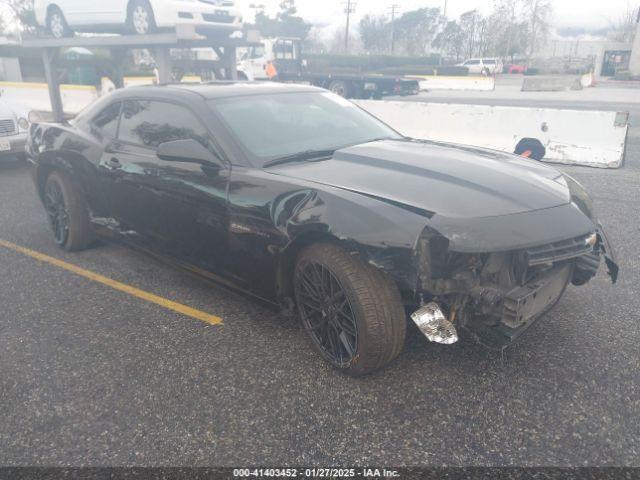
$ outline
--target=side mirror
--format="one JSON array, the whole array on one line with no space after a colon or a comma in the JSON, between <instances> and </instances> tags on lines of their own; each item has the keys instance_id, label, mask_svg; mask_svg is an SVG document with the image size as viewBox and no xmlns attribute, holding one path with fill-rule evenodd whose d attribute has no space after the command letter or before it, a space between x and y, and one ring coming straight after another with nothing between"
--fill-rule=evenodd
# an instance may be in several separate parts
<instances>
[{"instance_id":1,"label":"side mirror","mask_svg":"<svg viewBox=\"0 0 640 480\"><path fill-rule=\"evenodd\" d=\"M197 141L192 139L171 141L163 143L158 146L157 155L161 160L177 162L192 163L198 163L207 166L219 168L223 168L223 163L219 157L214 154Z\"/></svg>"}]
</instances>

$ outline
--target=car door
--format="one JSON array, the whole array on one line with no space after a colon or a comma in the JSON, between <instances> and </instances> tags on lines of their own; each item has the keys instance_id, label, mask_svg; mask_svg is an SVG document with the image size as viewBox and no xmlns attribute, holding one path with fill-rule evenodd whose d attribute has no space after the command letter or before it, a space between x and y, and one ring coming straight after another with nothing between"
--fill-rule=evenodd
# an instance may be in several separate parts
<instances>
[{"instance_id":1,"label":"car door","mask_svg":"<svg viewBox=\"0 0 640 480\"><path fill-rule=\"evenodd\" d=\"M481 72L482 67L481 63L479 59L472 59L465 62L464 66L468 68L470 74L477 74Z\"/></svg>"},{"instance_id":2,"label":"car door","mask_svg":"<svg viewBox=\"0 0 640 480\"><path fill-rule=\"evenodd\" d=\"M117 23L124 23L127 15L127 0L103 0L99 1L75 0L59 0L55 3L62 9L69 26L84 26L103 25Z\"/></svg>"},{"instance_id":3,"label":"car door","mask_svg":"<svg viewBox=\"0 0 640 480\"><path fill-rule=\"evenodd\" d=\"M106 189L112 210L122 229L149 247L203 269L212 271L225 270L228 225L227 190L230 168L216 168L195 163L164 161L157 156L157 148L161 143L175 140L194 139L212 151L216 151L210 132L192 111L184 105L165 101L140 99L123 101L117 139L105 151L100 167L108 180Z\"/></svg>"},{"instance_id":4,"label":"car door","mask_svg":"<svg viewBox=\"0 0 640 480\"><path fill-rule=\"evenodd\" d=\"M247 64L248 64L248 68L254 80L255 79L267 79L266 70L267 59L266 56L266 51L265 46L261 45L259 46L253 47L249 50Z\"/></svg>"},{"instance_id":5,"label":"car door","mask_svg":"<svg viewBox=\"0 0 640 480\"><path fill-rule=\"evenodd\" d=\"M493 74L497 73L497 63L495 59L484 59L483 62L483 70L481 71L485 71L485 68L489 73L490 74L494 75Z\"/></svg>"}]
</instances>

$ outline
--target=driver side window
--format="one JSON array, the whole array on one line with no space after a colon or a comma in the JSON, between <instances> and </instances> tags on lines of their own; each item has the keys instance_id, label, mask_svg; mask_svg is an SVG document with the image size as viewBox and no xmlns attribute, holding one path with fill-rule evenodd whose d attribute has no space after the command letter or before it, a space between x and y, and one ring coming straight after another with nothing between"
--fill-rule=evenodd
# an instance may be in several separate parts
<instances>
[{"instance_id":1,"label":"driver side window","mask_svg":"<svg viewBox=\"0 0 640 480\"><path fill-rule=\"evenodd\" d=\"M129 100L123 103L118 139L130 144L146 147L150 149L155 149L162 143L177 140L194 139L207 148L212 151L209 132L188 108L168 102L145 100Z\"/></svg>"}]
</instances>

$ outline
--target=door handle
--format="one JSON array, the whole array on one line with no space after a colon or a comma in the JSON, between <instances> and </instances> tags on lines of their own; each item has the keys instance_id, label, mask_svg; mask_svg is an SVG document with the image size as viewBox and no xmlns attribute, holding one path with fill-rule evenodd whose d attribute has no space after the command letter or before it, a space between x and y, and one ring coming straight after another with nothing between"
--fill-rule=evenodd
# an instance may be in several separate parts
<instances>
[{"instance_id":1,"label":"door handle","mask_svg":"<svg viewBox=\"0 0 640 480\"><path fill-rule=\"evenodd\" d=\"M111 170L118 170L123 168L121 167L123 167L121 163L117 158L113 157L108 160L107 165Z\"/></svg>"}]
</instances>

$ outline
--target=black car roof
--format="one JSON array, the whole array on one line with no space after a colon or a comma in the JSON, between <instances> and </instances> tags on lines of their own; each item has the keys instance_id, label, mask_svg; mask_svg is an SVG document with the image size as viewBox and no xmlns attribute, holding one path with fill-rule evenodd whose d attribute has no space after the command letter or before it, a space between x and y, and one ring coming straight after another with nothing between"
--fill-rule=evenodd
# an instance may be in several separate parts
<instances>
[{"instance_id":1,"label":"black car roof","mask_svg":"<svg viewBox=\"0 0 640 480\"><path fill-rule=\"evenodd\" d=\"M230 82L192 83L171 84L156 86L147 86L133 87L125 89L129 94L152 93L158 93L162 91L173 90L187 91L195 93L206 99L224 98L241 96L262 95L285 93L319 92L324 91L319 88L305 85L291 84L286 84L274 82Z\"/></svg>"}]
</instances>

